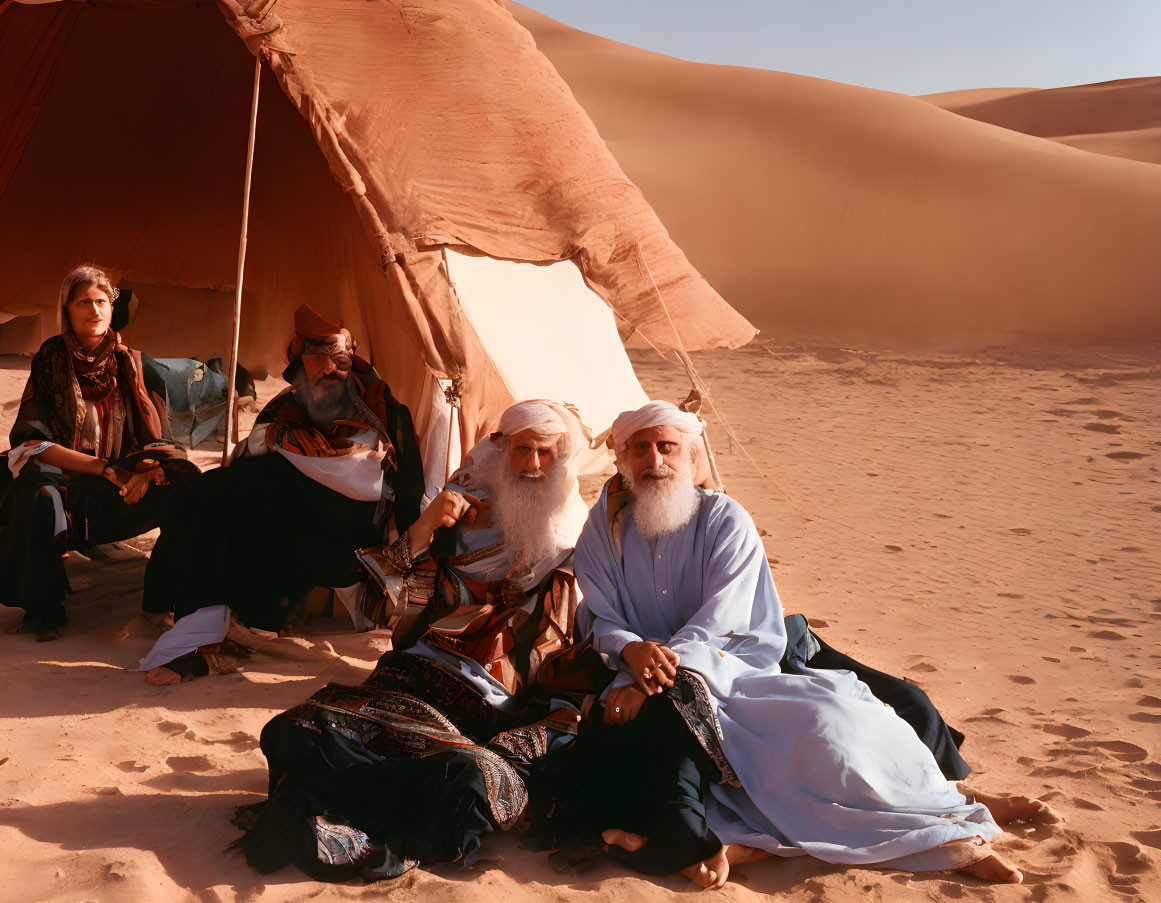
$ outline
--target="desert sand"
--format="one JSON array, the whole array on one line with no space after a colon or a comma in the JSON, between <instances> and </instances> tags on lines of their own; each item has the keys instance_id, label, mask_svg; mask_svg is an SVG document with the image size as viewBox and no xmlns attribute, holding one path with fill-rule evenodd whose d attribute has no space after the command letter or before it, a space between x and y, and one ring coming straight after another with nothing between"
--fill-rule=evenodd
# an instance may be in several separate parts
<instances>
[{"instance_id":1,"label":"desert sand","mask_svg":"<svg viewBox=\"0 0 1161 903\"><path fill-rule=\"evenodd\" d=\"M831 644L925 687L950 721L969 735L964 749L981 790L1030 792L1050 801L1066 819L1059 827L1016 830L999 847L1026 873L1023 887L992 887L956 877L844 869L809 860L773 860L737 868L721 898L748 902L769 894L804 903L826 899L1099 901L1158 900L1161 853L1161 596L1157 588L1161 378L1156 343L1123 343L1085 353L1044 343L963 353L758 343L741 350L694 356L721 411L745 446L731 450L717 421L711 430L728 490L753 511L785 606L805 613ZM400 900L667 900L696 889L683 879L647 880L605 863L585 872L554 873L545 855L524 849L516 836L491 836L473 869L442 866L414 871L389 885L320 885L290 869L262 878L226 848L238 834L228 821L235 806L263 798L267 771L256 741L264 721L330 681L357 682L369 671L383 640L351 634L341 621L314 621L299 638L267 642L236 673L154 690L130 670L156 635L138 616L144 554L127 546L100 562L71 556L71 626L55 644L1 634L0 833L5 851L5 901L247 901L334 900L382 896ZM651 396L679 399L689 388L681 369L649 352L633 353L634 364ZM7 431L28 362L5 357L0 386ZM0 630L19 621L18 610L1 609ZM264 399L278 387L270 379L261 385Z\"/></svg>"}]
</instances>

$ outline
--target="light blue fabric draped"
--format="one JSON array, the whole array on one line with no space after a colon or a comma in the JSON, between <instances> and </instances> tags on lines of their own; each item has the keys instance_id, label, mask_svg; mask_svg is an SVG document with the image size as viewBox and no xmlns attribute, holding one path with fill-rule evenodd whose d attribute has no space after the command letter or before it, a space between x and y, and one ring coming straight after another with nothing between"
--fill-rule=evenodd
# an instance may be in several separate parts
<instances>
[{"instance_id":1,"label":"light blue fabric draped","mask_svg":"<svg viewBox=\"0 0 1161 903\"><path fill-rule=\"evenodd\" d=\"M740 842L786 856L806 853L829 862L855 864L891 863L894 868L935 869L963 864L962 849L943 856L935 847L972 837L988 840L1001 833L984 806L967 800L941 773L932 755L905 722L875 698L851 672L812 670L807 675L781 674L778 664L786 645L782 610L760 538L748 514L732 498L703 491L699 510L689 526L649 541L637 531L629 509L620 513L617 536L608 523L608 483L577 542L574 565L583 595L577 621L618 674L614 685L632 682L619 654L628 641L651 640L666 644L680 657L681 666L700 673L709 688L721 727L723 748L742 786L714 785L706 818L723 843Z\"/></svg>"}]
</instances>

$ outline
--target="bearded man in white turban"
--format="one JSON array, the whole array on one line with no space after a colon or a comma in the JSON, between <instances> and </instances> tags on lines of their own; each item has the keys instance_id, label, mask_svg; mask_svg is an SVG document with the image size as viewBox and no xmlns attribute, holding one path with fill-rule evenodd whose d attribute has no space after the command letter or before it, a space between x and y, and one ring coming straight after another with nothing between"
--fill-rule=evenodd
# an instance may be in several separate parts
<instances>
[{"instance_id":1,"label":"bearded man in white turban","mask_svg":"<svg viewBox=\"0 0 1161 903\"><path fill-rule=\"evenodd\" d=\"M587 512L579 496L573 457L588 445L588 435L574 408L548 400L516 403L503 414L496 431L479 443L413 527L389 545L363 550L358 555L369 576L359 610L369 623L393 629L395 650L385 653L361 687L329 685L306 702L272 719L260 738L272 777L270 800L247 811L238 823L249 831L239 842L250 863L265 874L293 861L310 875L332 880L392 878L422 861L475 861L483 832L512 827L529 801L523 771L532 761L573 740L582 711L595 701L592 680L600 661L575 650L573 622L579 598L571 566L572 549Z\"/></svg>"},{"instance_id":2,"label":"bearded man in white turban","mask_svg":"<svg viewBox=\"0 0 1161 903\"><path fill-rule=\"evenodd\" d=\"M722 886L732 863L771 855L811 855L828 862L919 871L961 869L988 880L1019 883L1021 874L992 853L988 843L1002 832L997 822L1045 811L1040 801L996 799L984 804L946 777L914 731L850 671L801 668L790 674L780 666L787 644L783 613L757 529L738 502L693 485L702 423L668 403L654 402L617 418L611 433L620 471L606 485L579 539L574 561L583 595L577 621L616 675L605 698L605 721L626 728L641 724L640 737L625 734L623 781L606 767L591 786L579 773L573 779L592 806L606 806L604 842L640 857L653 852L650 871L676 851L686 859L676 865L699 884ZM579 754L587 735L568 754ZM666 782L680 791L666 796Z\"/></svg>"}]
</instances>

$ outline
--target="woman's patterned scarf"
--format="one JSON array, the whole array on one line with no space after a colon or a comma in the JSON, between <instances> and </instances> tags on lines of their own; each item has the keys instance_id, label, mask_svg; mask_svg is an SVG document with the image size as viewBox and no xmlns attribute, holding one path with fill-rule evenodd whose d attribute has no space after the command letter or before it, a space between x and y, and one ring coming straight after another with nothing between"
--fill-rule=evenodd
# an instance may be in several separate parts
<instances>
[{"instance_id":1,"label":"woman's patterned scarf","mask_svg":"<svg viewBox=\"0 0 1161 903\"><path fill-rule=\"evenodd\" d=\"M62 334L66 345L72 356L72 366L84 401L99 402L105 400L117 385L117 362L115 350L120 341L118 334L110 330L94 349L88 350L82 347L74 332L69 330Z\"/></svg>"},{"instance_id":2,"label":"woman's patterned scarf","mask_svg":"<svg viewBox=\"0 0 1161 903\"><path fill-rule=\"evenodd\" d=\"M125 420L130 420L135 434L133 446L161 440L160 416L148 394L132 352L122 342L119 334L110 330L96 349L86 352L70 329L66 332L45 342L32 361L30 383L36 413L49 434L41 437L75 450L81 450L88 405L92 403L100 423L101 449L88 449L103 457L117 457L132 450L120 448ZM13 431L14 442L35 437L36 429L22 429L19 421ZM17 421L28 419L24 404ZM16 436L27 431L29 436Z\"/></svg>"}]
</instances>

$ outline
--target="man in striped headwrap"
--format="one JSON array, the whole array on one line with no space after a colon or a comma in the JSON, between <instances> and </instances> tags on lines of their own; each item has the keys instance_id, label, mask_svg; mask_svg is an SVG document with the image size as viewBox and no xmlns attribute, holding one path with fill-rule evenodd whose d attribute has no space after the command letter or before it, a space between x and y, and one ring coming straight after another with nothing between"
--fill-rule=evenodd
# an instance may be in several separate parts
<instances>
[{"instance_id":1,"label":"man in striped headwrap","mask_svg":"<svg viewBox=\"0 0 1161 903\"><path fill-rule=\"evenodd\" d=\"M418 518L424 478L410 415L367 361L357 355L350 332L303 304L295 313L295 331L287 351L289 363L283 374L290 386L264 406L248 439L238 447L230 467L207 472L182 515L157 543L146 572L143 606L147 612L173 611L176 622L141 664L151 684L162 685L206 674L219 662L210 648L224 639L232 610L245 625L278 632L293 605L314 586L347 587L359 582L355 549L396 537Z\"/></svg>"},{"instance_id":2,"label":"man in striped headwrap","mask_svg":"<svg viewBox=\"0 0 1161 903\"><path fill-rule=\"evenodd\" d=\"M573 619L579 599L571 566L572 548L587 512L579 496L574 458L587 444L587 433L574 408L550 400L517 403L504 413L495 432L481 441L410 531L391 544L363 550L359 556L369 573L362 611L369 622L393 629L395 650L383 654L371 676L359 687L329 685L303 704L275 717L263 730L261 744L270 764L272 793L240 842L251 864L266 874L294 860L307 874L341 881L358 874L369 880L400 874L418 861L475 860L483 832L512 827L529 803L528 771L534 760L572 741L582 711L595 700L594 673L600 662L574 647Z\"/></svg>"}]
</instances>

